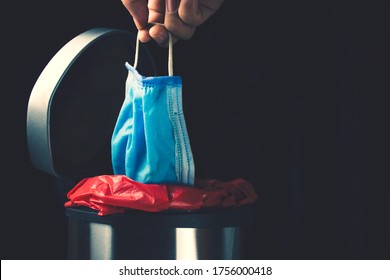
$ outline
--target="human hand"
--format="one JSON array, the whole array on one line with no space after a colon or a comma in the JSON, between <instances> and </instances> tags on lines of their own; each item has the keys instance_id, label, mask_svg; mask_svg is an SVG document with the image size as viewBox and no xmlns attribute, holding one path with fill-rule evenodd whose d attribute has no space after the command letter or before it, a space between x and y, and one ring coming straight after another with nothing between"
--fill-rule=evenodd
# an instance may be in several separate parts
<instances>
[{"instance_id":1,"label":"human hand","mask_svg":"<svg viewBox=\"0 0 390 280\"><path fill-rule=\"evenodd\" d=\"M179 40L186 40L191 38L195 32L196 28L202 24L216 12L225 0L140 0L122 0L122 2L131 15L138 30L138 39L143 43L153 40L161 46L168 46L168 32L172 35L173 43Z\"/></svg>"}]
</instances>

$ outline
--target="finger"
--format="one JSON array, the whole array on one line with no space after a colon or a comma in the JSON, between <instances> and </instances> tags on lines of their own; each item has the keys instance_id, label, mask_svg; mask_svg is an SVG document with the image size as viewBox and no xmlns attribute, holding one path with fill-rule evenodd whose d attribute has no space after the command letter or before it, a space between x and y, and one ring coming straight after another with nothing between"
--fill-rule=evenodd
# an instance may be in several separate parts
<instances>
[{"instance_id":1,"label":"finger","mask_svg":"<svg viewBox=\"0 0 390 280\"><path fill-rule=\"evenodd\" d=\"M146 43L150 41L152 38L149 33L149 30L147 29L142 30L138 31L138 40L142 42L142 43Z\"/></svg>"},{"instance_id":2,"label":"finger","mask_svg":"<svg viewBox=\"0 0 390 280\"><path fill-rule=\"evenodd\" d=\"M129 12L133 18L133 20L138 30L142 30L148 28L147 23L148 25L148 15L149 13L147 5L147 0L122 0L122 2L125 7Z\"/></svg>"},{"instance_id":3,"label":"finger","mask_svg":"<svg viewBox=\"0 0 390 280\"><path fill-rule=\"evenodd\" d=\"M166 11L168 14L172 14L177 12L180 2L180 0L166 0Z\"/></svg>"},{"instance_id":4,"label":"finger","mask_svg":"<svg viewBox=\"0 0 390 280\"><path fill-rule=\"evenodd\" d=\"M164 25L167 30L177 39L185 40L191 38L195 32L195 28L184 23L178 14L179 2L178 0L166 0L166 13L164 21Z\"/></svg>"},{"instance_id":5,"label":"finger","mask_svg":"<svg viewBox=\"0 0 390 280\"><path fill-rule=\"evenodd\" d=\"M223 4L224 0L212 0L214 1L206 0L182 0L179 7L178 12L179 16L183 21L186 24L193 27L196 27L202 24L212 15L219 9L222 4Z\"/></svg>"},{"instance_id":6,"label":"finger","mask_svg":"<svg viewBox=\"0 0 390 280\"><path fill-rule=\"evenodd\" d=\"M126 9L129 11L138 30L138 38L141 42L145 43L151 40L151 38L148 32L149 28L148 21L148 15L147 0L122 0L122 2Z\"/></svg>"},{"instance_id":7,"label":"finger","mask_svg":"<svg viewBox=\"0 0 390 280\"><path fill-rule=\"evenodd\" d=\"M196 28L188 25L182 21L179 17L177 13L171 14L167 13L165 17L164 24L165 27L172 35L181 40L186 40L192 37L195 32Z\"/></svg>"},{"instance_id":8,"label":"finger","mask_svg":"<svg viewBox=\"0 0 390 280\"><path fill-rule=\"evenodd\" d=\"M169 39L168 31L167 30L163 25L158 24L150 28L149 33L149 34L151 37L159 46L164 47L168 47ZM175 36L171 34L173 43L175 43L179 40Z\"/></svg>"},{"instance_id":9,"label":"finger","mask_svg":"<svg viewBox=\"0 0 390 280\"><path fill-rule=\"evenodd\" d=\"M150 0L148 3L148 11L149 13L148 18L148 22L151 23L162 23L164 22L165 6L165 1L163 0Z\"/></svg>"}]
</instances>

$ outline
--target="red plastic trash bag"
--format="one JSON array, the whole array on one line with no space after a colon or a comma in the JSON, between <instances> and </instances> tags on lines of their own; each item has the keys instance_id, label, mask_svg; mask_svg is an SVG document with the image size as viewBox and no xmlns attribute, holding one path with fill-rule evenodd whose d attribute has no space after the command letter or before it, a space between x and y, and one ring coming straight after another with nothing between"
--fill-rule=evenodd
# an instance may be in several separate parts
<instances>
[{"instance_id":1,"label":"red plastic trash bag","mask_svg":"<svg viewBox=\"0 0 390 280\"><path fill-rule=\"evenodd\" d=\"M68 192L67 196L69 200L65 204L66 207L70 207L85 206L98 211L98 215L103 216L115 213L121 213L129 209L141 210L151 212L158 212L171 209L190 210L194 210L209 207L230 207L232 208L255 202L258 197L252 185L244 179L239 178L231 181L225 182L217 180L206 180L196 179L194 186L190 187L182 185L158 184L146 184L134 181L130 178L123 175L103 175L83 179L78 183Z\"/></svg>"}]
</instances>

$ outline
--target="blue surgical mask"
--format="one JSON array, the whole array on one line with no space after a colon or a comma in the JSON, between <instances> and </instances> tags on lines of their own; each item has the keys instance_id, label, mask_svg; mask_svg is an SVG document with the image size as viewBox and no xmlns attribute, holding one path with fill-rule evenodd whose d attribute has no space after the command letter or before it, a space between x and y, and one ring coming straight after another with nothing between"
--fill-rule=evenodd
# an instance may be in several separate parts
<instances>
[{"instance_id":1,"label":"blue surgical mask","mask_svg":"<svg viewBox=\"0 0 390 280\"><path fill-rule=\"evenodd\" d=\"M128 76L126 82L126 95L118 116L111 140L112 163L114 174L121 174L141 183L169 183L189 185L193 185L195 169L191 148L182 106L182 81L180 76L174 76L172 66L172 41L170 37L168 64L169 76L160 76L146 77L141 75L136 69L138 58L139 43L137 39L135 61L133 67L128 63L124 64L128 70Z\"/></svg>"}]
</instances>

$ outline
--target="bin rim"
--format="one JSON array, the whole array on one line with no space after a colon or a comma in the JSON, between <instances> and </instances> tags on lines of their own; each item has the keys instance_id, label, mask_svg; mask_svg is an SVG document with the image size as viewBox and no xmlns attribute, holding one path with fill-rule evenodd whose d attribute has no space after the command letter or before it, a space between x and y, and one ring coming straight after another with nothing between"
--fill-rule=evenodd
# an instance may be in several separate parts
<instances>
[{"instance_id":1,"label":"bin rim","mask_svg":"<svg viewBox=\"0 0 390 280\"><path fill-rule=\"evenodd\" d=\"M253 222L253 214L254 206L251 204L240 206L236 208L205 208L197 210L169 210L158 212L149 212L129 209L123 213L117 213L105 216L99 216L97 211L87 207L70 207L66 209L66 214L70 220L76 220L91 223L107 224L113 226L163 228L214 228L250 226Z\"/></svg>"}]
</instances>

